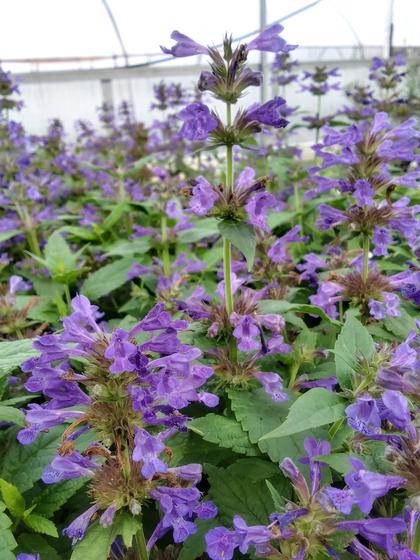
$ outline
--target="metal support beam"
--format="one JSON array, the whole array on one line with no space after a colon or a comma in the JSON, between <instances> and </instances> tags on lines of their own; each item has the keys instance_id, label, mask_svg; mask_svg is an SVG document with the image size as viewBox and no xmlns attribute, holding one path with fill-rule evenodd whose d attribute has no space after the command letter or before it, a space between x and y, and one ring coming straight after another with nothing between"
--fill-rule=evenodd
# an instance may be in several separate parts
<instances>
[{"instance_id":1,"label":"metal support beam","mask_svg":"<svg viewBox=\"0 0 420 560\"><path fill-rule=\"evenodd\" d=\"M386 33L384 49L384 58L387 59L391 58L393 54L393 35L394 29L393 18L394 4L394 0L389 0L387 19L386 29Z\"/></svg>"},{"instance_id":2,"label":"metal support beam","mask_svg":"<svg viewBox=\"0 0 420 560\"><path fill-rule=\"evenodd\" d=\"M268 69L267 56L266 52L260 51L260 69L262 73L263 77L263 81L262 86L260 89L260 98L262 104L268 99L268 86L269 74ZM260 16L260 31L262 31L266 28L267 24L266 0L259 0Z\"/></svg>"},{"instance_id":3,"label":"metal support beam","mask_svg":"<svg viewBox=\"0 0 420 560\"><path fill-rule=\"evenodd\" d=\"M104 78L100 80L102 97L102 102L108 104L113 105L114 102L113 95L112 80L109 78Z\"/></svg>"}]
</instances>

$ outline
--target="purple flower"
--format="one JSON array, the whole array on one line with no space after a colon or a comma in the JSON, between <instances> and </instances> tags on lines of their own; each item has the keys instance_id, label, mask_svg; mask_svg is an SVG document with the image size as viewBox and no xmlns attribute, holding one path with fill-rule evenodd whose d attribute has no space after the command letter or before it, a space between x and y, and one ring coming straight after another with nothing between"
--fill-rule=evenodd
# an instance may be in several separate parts
<instances>
[{"instance_id":1,"label":"purple flower","mask_svg":"<svg viewBox=\"0 0 420 560\"><path fill-rule=\"evenodd\" d=\"M193 181L192 196L189 202L189 206L194 213L199 216L205 216L212 209L215 203L219 198L212 186L208 183L204 177L200 176L195 180Z\"/></svg>"},{"instance_id":2,"label":"purple flower","mask_svg":"<svg viewBox=\"0 0 420 560\"><path fill-rule=\"evenodd\" d=\"M401 287L401 293L403 297L412 301L417 305L420 306L420 271L408 275L405 281Z\"/></svg>"},{"instance_id":3,"label":"purple flower","mask_svg":"<svg viewBox=\"0 0 420 560\"><path fill-rule=\"evenodd\" d=\"M344 212L332 207L325 204L319 204L319 218L316 224L321 230L326 230L346 222L350 220L349 219Z\"/></svg>"},{"instance_id":4,"label":"purple flower","mask_svg":"<svg viewBox=\"0 0 420 560\"><path fill-rule=\"evenodd\" d=\"M342 291L342 287L334 282L326 281L328 282L323 282L319 285L318 290L316 294L309 297L310 302L324 310L329 316L335 319L338 317L336 303L341 300L341 296L337 295Z\"/></svg>"},{"instance_id":5,"label":"purple flower","mask_svg":"<svg viewBox=\"0 0 420 560\"><path fill-rule=\"evenodd\" d=\"M267 214L268 210L276 205L276 199L271 193L265 192L261 192L252 196L245 205L245 209L248 214L248 222L255 227L260 227L265 231L269 231L267 223Z\"/></svg>"},{"instance_id":6,"label":"purple flower","mask_svg":"<svg viewBox=\"0 0 420 560\"><path fill-rule=\"evenodd\" d=\"M160 506L164 513L163 517L155 529L147 545L149 551L155 542L171 528L173 529L173 538L175 543L183 542L192 534L196 532L197 528L192 519L196 516L206 519L210 518L217 514L217 510L212 502L208 502L207 505L200 503L200 492L195 488L180 488L158 487L151 492L151 496L159 502Z\"/></svg>"},{"instance_id":7,"label":"purple flower","mask_svg":"<svg viewBox=\"0 0 420 560\"><path fill-rule=\"evenodd\" d=\"M288 243L304 241L305 238L300 235L301 228L300 224L292 228L285 234L278 239L276 241L271 247L267 253L270 258L274 262L278 264L283 264L287 263L291 259L287 251L286 246Z\"/></svg>"},{"instance_id":8,"label":"purple flower","mask_svg":"<svg viewBox=\"0 0 420 560\"><path fill-rule=\"evenodd\" d=\"M279 36L285 27L278 23L270 26L263 31L249 43L247 45L247 50L255 50L271 52L280 52L287 53L296 48L297 48L297 45L288 45L284 39Z\"/></svg>"},{"instance_id":9,"label":"purple flower","mask_svg":"<svg viewBox=\"0 0 420 560\"><path fill-rule=\"evenodd\" d=\"M82 539L88 527L90 521L92 517L98 509L98 505L94 505L91 507L82 514L75 519L73 521L68 527L63 530L63 534L70 538L72 538L74 543Z\"/></svg>"},{"instance_id":10,"label":"purple flower","mask_svg":"<svg viewBox=\"0 0 420 560\"><path fill-rule=\"evenodd\" d=\"M386 229L375 226L372 238L372 240L375 246L372 253L376 256L387 256L388 252L387 247L392 243L392 237Z\"/></svg>"},{"instance_id":11,"label":"purple flower","mask_svg":"<svg viewBox=\"0 0 420 560\"><path fill-rule=\"evenodd\" d=\"M264 372L260 371L255 373L254 376L262 385L266 393L270 395L274 401L281 401L288 400L290 397L284 392L283 387L282 379L278 374L270 372Z\"/></svg>"},{"instance_id":12,"label":"purple flower","mask_svg":"<svg viewBox=\"0 0 420 560\"><path fill-rule=\"evenodd\" d=\"M374 205L373 198L375 193L368 180L360 179L355 182L354 186L353 197L356 199L358 206L363 207L365 206L370 207Z\"/></svg>"},{"instance_id":13,"label":"purple flower","mask_svg":"<svg viewBox=\"0 0 420 560\"><path fill-rule=\"evenodd\" d=\"M361 397L353 404L347 407L346 410L348 425L353 429L367 436L379 433L381 425L381 419L378 407L376 401L368 395Z\"/></svg>"},{"instance_id":14,"label":"purple flower","mask_svg":"<svg viewBox=\"0 0 420 560\"><path fill-rule=\"evenodd\" d=\"M272 538L271 531L264 526L248 526L241 516L235 515L233 519L233 523L236 535L238 539L239 549L242 554L247 553L250 545L260 545L269 542Z\"/></svg>"},{"instance_id":15,"label":"purple flower","mask_svg":"<svg viewBox=\"0 0 420 560\"><path fill-rule=\"evenodd\" d=\"M372 315L375 319L379 320L383 319L388 316L392 317L396 317L400 316L400 300L398 295L391 293L384 292L382 296L382 301L370 299L368 303L370 315Z\"/></svg>"},{"instance_id":16,"label":"purple flower","mask_svg":"<svg viewBox=\"0 0 420 560\"><path fill-rule=\"evenodd\" d=\"M10 295L14 295L17 291L26 291L32 288L32 282L27 282L22 279L22 277L16 275L12 275L9 279L9 293Z\"/></svg>"},{"instance_id":17,"label":"purple flower","mask_svg":"<svg viewBox=\"0 0 420 560\"><path fill-rule=\"evenodd\" d=\"M368 519L339 522L337 525L338 528L346 531L351 531L362 536L365 539L375 545L385 550L389 556L389 558L393 558L393 546L394 536L405 531L406 529L404 521L400 518L378 518L372 519Z\"/></svg>"},{"instance_id":18,"label":"purple flower","mask_svg":"<svg viewBox=\"0 0 420 560\"><path fill-rule=\"evenodd\" d=\"M331 451L331 446L328 441L322 440L318 441L313 437L307 437L304 441L304 448L306 452L306 455L299 459L302 464L308 464L310 468L310 476L312 483L311 493L314 494L319 488L321 476L321 467L327 465L321 461L313 459L313 457L321 455L328 455Z\"/></svg>"},{"instance_id":19,"label":"purple flower","mask_svg":"<svg viewBox=\"0 0 420 560\"><path fill-rule=\"evenodd\" d=\"M40 557L41 556L37 553L32 554L24 553L20 553L16 555L16 560L41 560Z\"/></svg>"},{"instance_id":20,"label":"purple flower","mask_svg":"<svg viewBox=\"0 0 420 560\"><path fill-rule=\"evenodd\" d=\"M54 484L63 480L65 480L82 477L93 477L97 466L94 462L80 454L78 451L74 451L70 454L66 456L56 455L49 465L44 470L41 477L42 481L46 484Z\"/></svg>"},{"instance_id":21,"label":"purple flower","mask_svg":"<svg viewBox=\"0 0 420 560\"><path fill-rule=\"evenodd\" d=\"M290 479L296 491L303 502L306 503L310 500L311 494L308 487L307 483L304 477L292 459L286 457L279 465L280 468L285 476Z\"/></svg>"},{"instance_id":22,"label":"purple flower","mask_svg":"<svg viewBox=\"0 0 420 560\"><path fill-rule=\"evenodd\" d=\"M169 54L175 57L186 57L201 54L208 54L208 49L202 45L199 44L187 36L176 30L172 32L171 37L176 43L171 49L161 46L161 50L166 54Z\"/></svg>"},{"instance_id":23,"label":"purple flower","mask_svg":"<svg viewBox=\"0 0 420 560\"><path fill-rule=\"evenodd\" d=\"M245 111L244 118L247 123L254 122L278 128L284 128L289 122L282 117L282 112L285 101L282 97L276 97L262 104L258 103L252 105Z\"/></svg>"},{"instance_id":24,"label":"purple flower","mask_svg":"<svg viewBox=\"0 0 420 560\"><path fill-rule=\"evenodd\" d=\"M112 503L102 514L99 520L99 522L102 527L107 527L111 525L113 521L116 511L116 506Z\"/></svg>"},{"instance_id":25,"label":"purple flower","mask_svg":"<svg viewBox=\"0 0 420 560\"><path fill-rule=\"evenodd\" d=\"M349 489L340 489L329 486L322 489L322 494L323 494L326 495L329 501L333 506L336 510L347 515L350 514L354 503L354 499L353 492ZM320 501L323 507L328 511L328 506L325 506L322 499L322 495L320 497Z\"/></svg>"},{"instance_id":26,"label":"purple flower","mask_svg":"<svg viewBox=\"0 0 420 560\"><path fill-rule=\"evenodd\" d=\"M134 364L130 361L130 357L136 352L136 346L128 340L130 338L130 334L122 329L117 328L112 335L111 341L104 354L105 358L113 360L113 362L109 369L110 372L114 374L119 374L125 372L129 372L134 370Z\"/></svg>"},{"instance_id":27,"label":"purple flower","mask_svg":"<svg viewBox=\"0 0 420 560\"><path fill-rule=\"evenodd\" d=\"M230 317L230 321L235 327L232 334L239 341L238 345L238 349L245 352L253 350L257 350L262 346L259 339L260 335L260 330L254 319L247 315L242 316L234 312Z\"/></svg>"},{"instance_id":28,"label":"purple flower","mask_svg":"<svg viewBox=\"0 0 420 560\"><path fill-rule=\"evenodd\" d=\"M140 428L136 428L134 441L135 445L132 456L133 460L137 462L142 461L141 473L145 478L149 478L158 472L166 472L168 468L166 464L157 457L166 448L159 437L160 436L155 437L151 435L145 430Z\"/></svg>"},{"instance_id":29,"label":"purple flower","mask_svg":"<svg viewBox=\"0 0 420 560\"><path fill-rule=\"evenodd\" d=\"M179 113L180 119L184 121L184 123L180 131L181 136L186 139L192 141L199 141L206 140L210 132L218 126L218 122L216 118L212 116L208 107L201 103L194 103L189 105Z\"/></svg>"},{"instance_id":30,"label":"purple flower","mask_svg":"<svg viewBox=\"0 0 420 560\"><path fill-rule=\"evenodd\" d=\"M378 406L382 420L387 420L398 429L404 431L408 429L411 422L411 415L407 399L398 391L388 390L383 393L381 398L378 403Z\"/></svg>"},{"instance_id":31,"label":"purple flower","mask_svg":"<svg viewBox=\"0 0 420 560\"><path fill-rule=\"evenodd\" d=\"M404 478L397 476L390 476L365 470L363 463L357 459L348 458L354 469L344 477L346 483L352 494L354 504L358 505L361 511L366 514L370 513L375 499L379 498L388 493L391 489L403 486L406 482Z\"/></svg>"},{"instance_id":32,"label":"purple flower","mask_svg":"<svg viewBox=\"0 0 420 560\"><path fill-rule=\"evenodd\" d=\"M312 285L316 285L317 279L317 269L323 269L327 266L325 261L319 256L314 253L309 253L303 257L305 262L296 266L297 270L301 271L300 278L303 281L307 280Z\"/></svg>"},{"instance_id":33,"label":"purple flower","mask_svg":"<svg viewBox=\"0 0 420 560\"><path fill-rule=\"evenodd\" d=\"M205 536L206 546L206 552L212 560L232 560L234 552L238 545L238 539L236 531L229 530L223 527L217 527L207 532Z\"/></svg>"}]
</instances>

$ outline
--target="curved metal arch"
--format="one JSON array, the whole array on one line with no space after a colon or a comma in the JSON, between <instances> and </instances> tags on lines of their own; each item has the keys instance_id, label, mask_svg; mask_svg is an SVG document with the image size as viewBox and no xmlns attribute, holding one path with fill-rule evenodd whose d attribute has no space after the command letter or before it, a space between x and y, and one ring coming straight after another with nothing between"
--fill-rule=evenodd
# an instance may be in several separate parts
<instances>
[{"instance_id":1,"label":"curved metal arch","mask_svg":"<svg viewBox=\"0 0 420 560\"><path fill-rule=\"evenodd\" d=\"M108 0L101 0L102 3L107 13L112 25L116 35L122 51L124 58L126 67L129 65L129 60L128 53L126 49L120 32L115 18L111 9L107 1Z\"/></svg>"}]
</instances>

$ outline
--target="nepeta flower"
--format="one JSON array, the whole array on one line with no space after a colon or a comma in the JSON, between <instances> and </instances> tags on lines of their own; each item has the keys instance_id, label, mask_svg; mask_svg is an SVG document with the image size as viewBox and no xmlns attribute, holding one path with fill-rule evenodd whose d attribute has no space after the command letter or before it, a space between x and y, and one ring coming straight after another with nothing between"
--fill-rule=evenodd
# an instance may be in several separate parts
<instances>
[{"instance_id":1,"label":"nepeta flower","mask_svg":"<svg viewBox=\"0 0 420 560\"><path fill-rule=\"evenodd\" d=\"M186 139L192 141L199 141L206 140L211 132L218 126L218 121L210 112L209 108L205 105L201 103L194 103L189 105L179 113L180 119L184 121L184 123L180 131L181 136Z\"/></svg>"},{"instance_id":2,"label":"nepeta flower","mask_svg":"<svg viewBox=\"0 0 420 560\"><path fill-rule=\"evenodd\" d=\"M132 455L133 460L136 462L142 462L141 473L145 478L149 478L158 472L167 472L167 465L157 457L166 448L162 441L164 433L159 434L159 436L155 437L151 435L145 430L140 428L136 428L134 440L135 446Z\"/></svg>"},{"instance_id":3,"label":"nepeta flower","mask_svg":"<svg viewBox=\"0 0 420 560\"><path fill-rule=\"evenodd\" d=\"M276 128L283 128L289 124L287 120L283 118L282 113L285 103L286 103L284 99L280 97L276 97L262 104L258 103L250 106L246 111L243 116L244 121L247 123L255 122Z\"/></svg>"},{"instance_id":4,"label":"nepeta flower","mask_svg":"<svg viewBox=\"0 0 420 560\"><path fill-rule=\"evenodd\" d=\"M284 39L278 36L285 29L281 24L277 23L270 26L263 31L249 43L247 45L247 50L255 50L271 52L280 52L287 53L297 48L297 45L288 45Z\"/></svg>"},{"instance_id":5,"label":"nepeta flower","mask_svg":"<svg viewBox=\"0 0 420 560\"><path fill-rule=\"evenodd\" d=\"M83 513L75 519L73 521L68 527L63 530L63 534L72 539L74 543L82 539L87 529L91 519L98 509L98 505L94 505L89 508Z\"/></svg>"},{"instance_id":6,"label":"nepeta flower","mask_svg":"<svg viewBox=\"0 0 420 560\"><path fill-rule=\"evenodd\" d=\"M196 42L187 36L183 34L178 31L173 31L170 38L177 42L171 49L161 46L161 50L166 54L169 54L175 57L186 57L195 55L200 54L208 54L208 49L202 45Z\"/></svg>"},{"instance_id":7,"label":"nepeta flower","mask_svg":"<svg viewBox=\"0 0 420 560\"><path fill-rule=\"evenodd\" d=\"M203 216L209 213L209 212L213 207L215 203L219 198L213 188L204 177L200 176L192 181L192 195L189 201L189 206L194 213L199 216Z\"/></svg>"},{"instance_id":8,"label":"nepeta flower","mask_svg":"<svg viewBox=\"0 0 420 560\"><path fill-rule=\"evenodd\" d=\"M205 536L206 546L206 552L212 560L232 560L234 552L238 545L237 540L236 532L222 527L218 527L208 531Z\"/></svg>"},{"instance_id":9,"label":"nepeta flower","mask_svg":"<svg viewBox=\"0 0 420 560\"><path fill-rule=\"evenodd\" d=\"M248 223L265 231L269 231L267 223L267 213L269 209L275 207L277 203L276 199L271 193L265 192L261 192L251 197L245 206L245 209L249 216Z\"/></svg>"},{"instance_id":10,"label":"nepeta flower","mask_svg":"<svg viewBox=\"0 0 420 560\"><path fill-rule=\"evenodd\" d=\"M354 470L345 475L344 479L348 487L343 490L327 486L324 490L331 502L338 511L346 514L350 514L353 505L357 505L363 513L368 514L372 509L375 500L385 495L392 489L404 486L406 481L403 477L386 475L365 470L363 463L359 460L350 457L349 460Z\"/></svg>"},{"instance_id":11,"label":"nepeta flower","mask_svg":"<svg viewBox=\"0 0 420 560\"><path fill-rule=\"evenodd\" d=\"M405 531L406 529L404 521L401 518L395 517L393 518L380 518L345 521L338 523L337 527L346 531L351 531L359 535L373 544L386 551L390 559L394 556L393 551L394 539L396 535Z\"/></svg>"}]
</instances>

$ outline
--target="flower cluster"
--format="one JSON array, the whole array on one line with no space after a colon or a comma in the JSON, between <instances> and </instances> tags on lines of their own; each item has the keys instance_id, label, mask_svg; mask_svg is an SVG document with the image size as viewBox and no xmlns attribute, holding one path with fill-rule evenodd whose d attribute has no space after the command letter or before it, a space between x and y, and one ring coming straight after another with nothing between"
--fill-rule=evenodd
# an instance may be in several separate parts
<instances>
[{"instance_id":1,"label":"flower cluster","mask_svg":"<svg viewBox=\"0 0 420 560\"><path fill-rule=\"evenodd\" d=\"M171 468L161 455L170 453L164 442L178 430L184 430L187 419L180 411L192 402L201 402L208 406L217 406L218 397L200 389L213 372L211 368L195 362L202 354L199 349L181 344L177 334L188 327L186 321L173 319L160 303L129 331L118 328L111 333L100 321L102 313L83 296L76 296L72 302L73 313L63 320L63 333L41 336L33 345L41 354L21 366L30 374L25 386L29 392L42 392L48 400L44 405L30 404L25 415L27 426L17 434L21 444L29 445L41 432L70 420L71 424L65 430L57 453L41 477L48 484L79 477L91 477L90 492L94 504L67 527L64 534L76 540L82 538L92 517L102 511L99 522L104 526L110 525L116 513L127 507L134 515L140 514L145 500L152 496L160 503L165 513L152 542L173 528L175 541L179 542L195 531L193 519L213 517L216 512L211 503L200 503L200 493L194 487L201 478L201 466L192 464ZM88 435L93 428L91 442L80 452L76 446L79 437ZM191 505L187 510L180 506L186 501ZM196 504L192 508L192 495Z\"/></svg>"}]
</instances>

